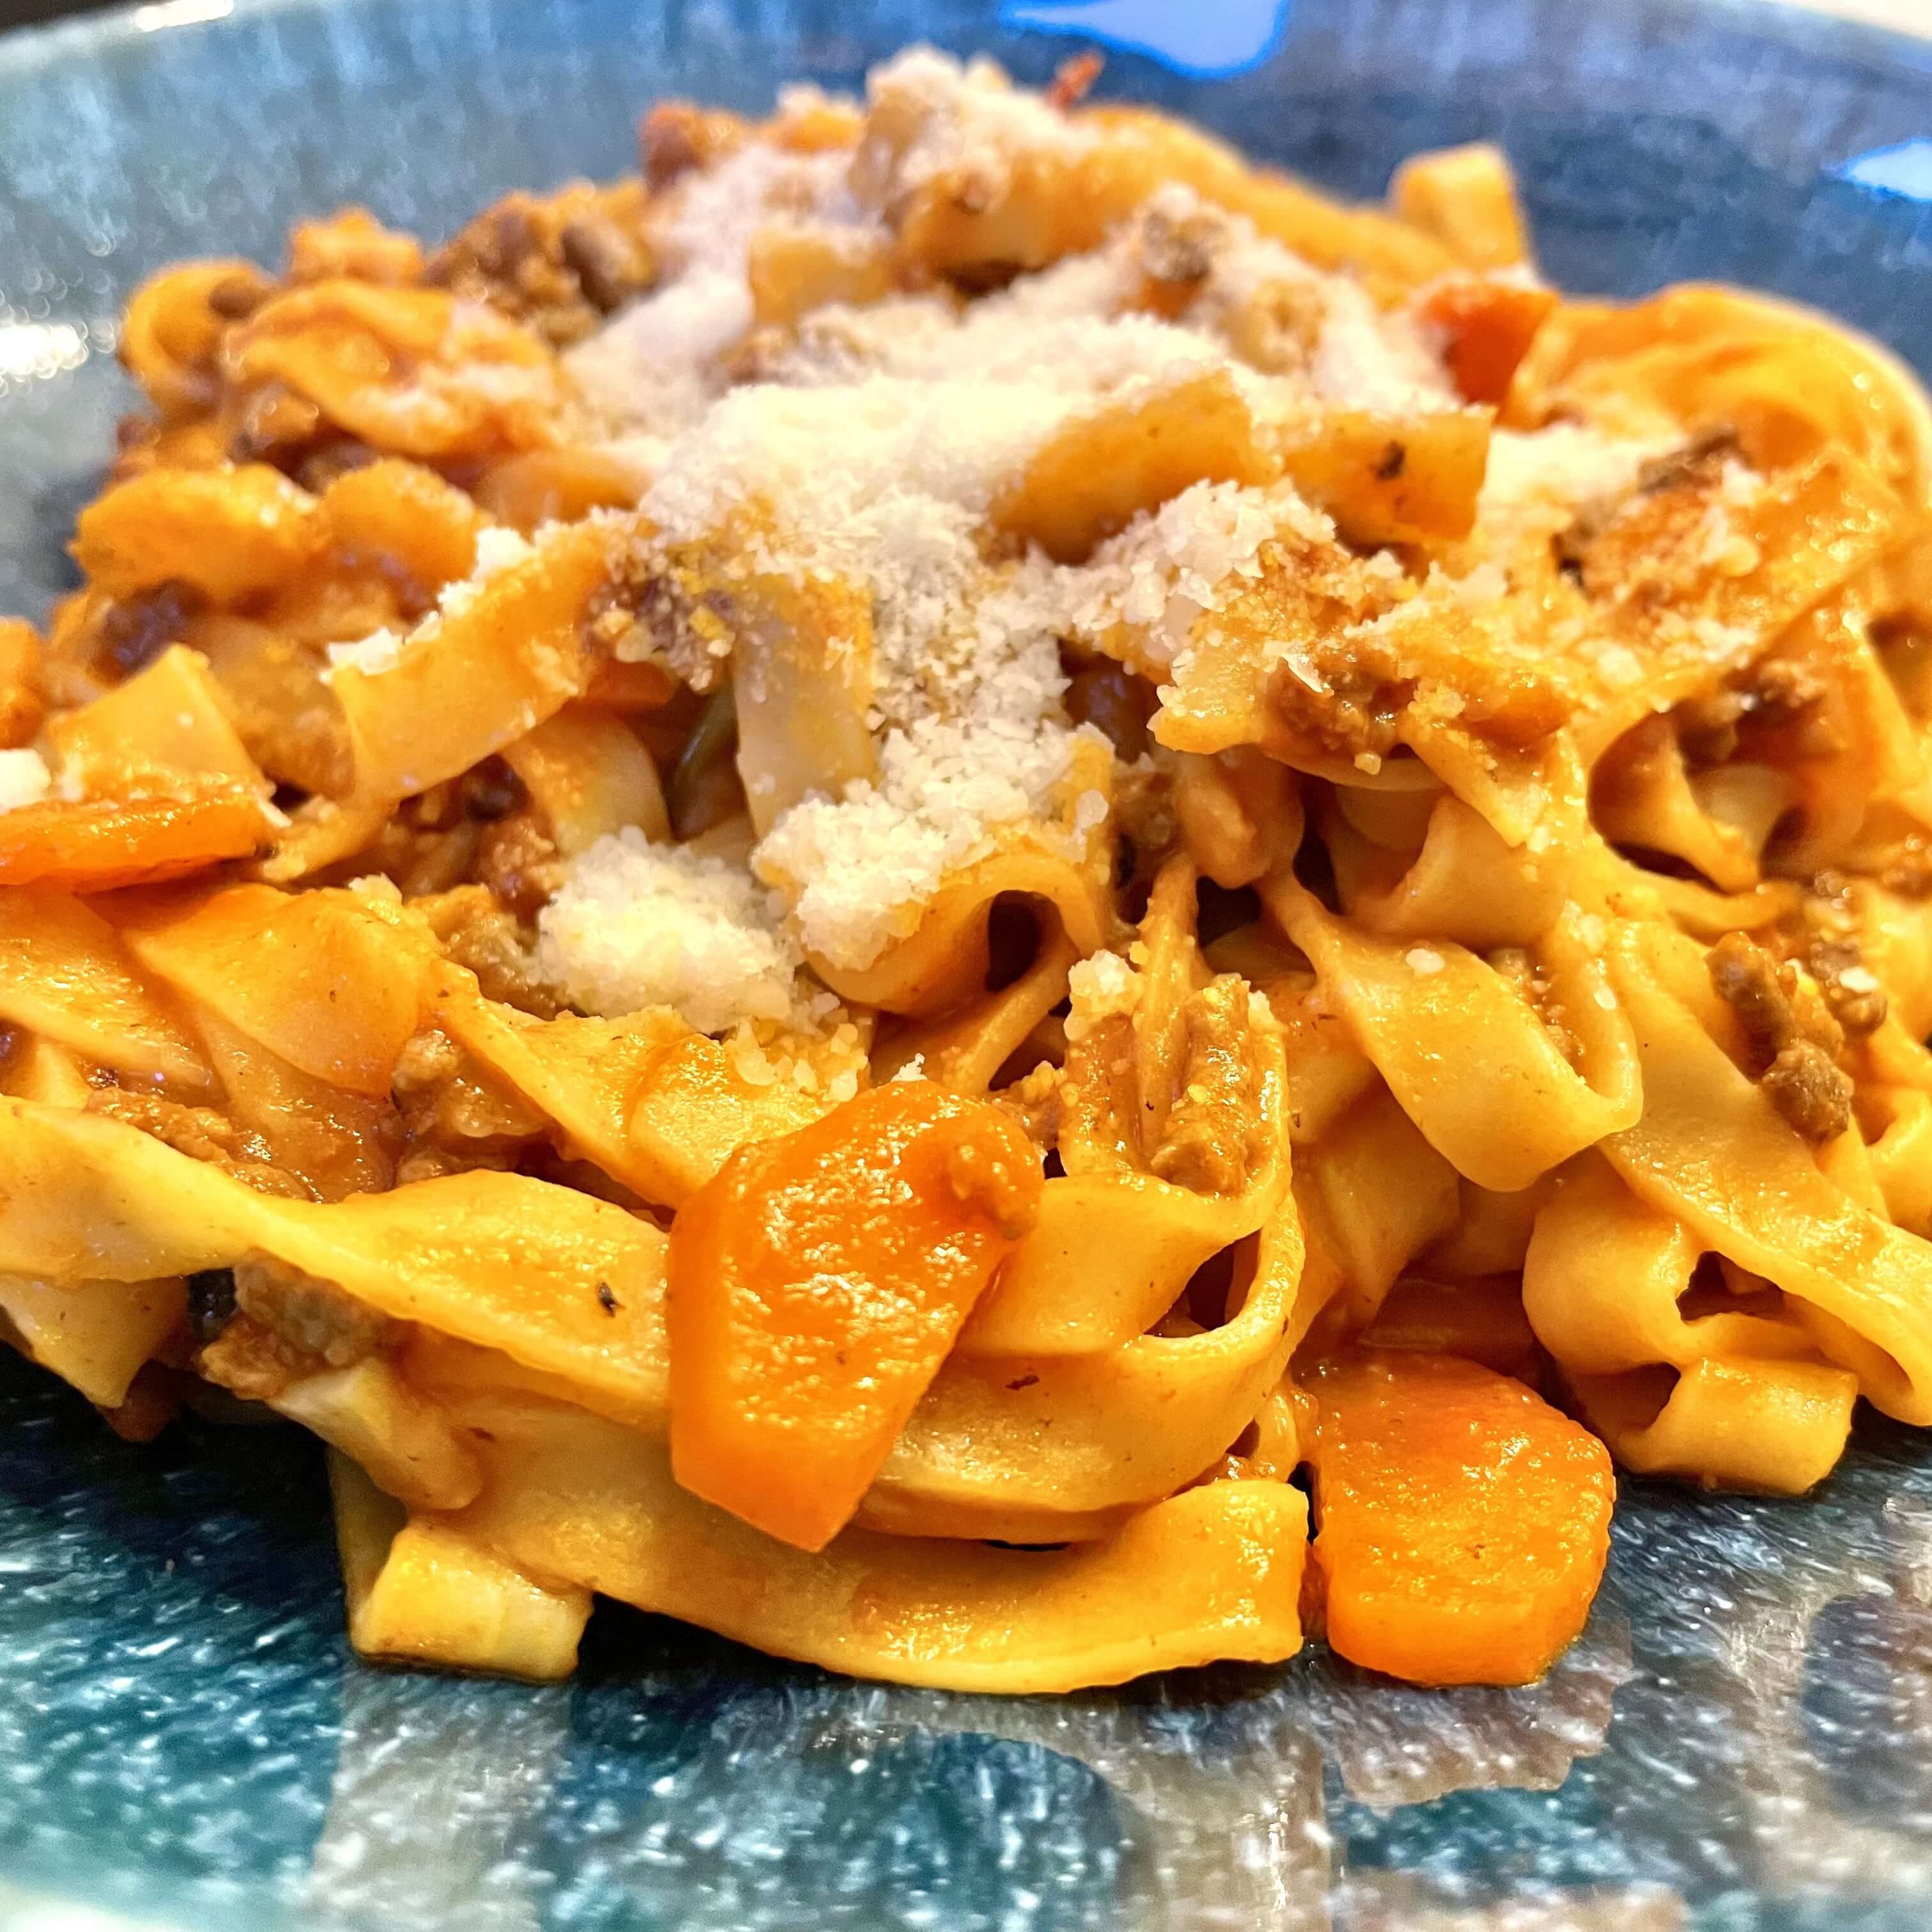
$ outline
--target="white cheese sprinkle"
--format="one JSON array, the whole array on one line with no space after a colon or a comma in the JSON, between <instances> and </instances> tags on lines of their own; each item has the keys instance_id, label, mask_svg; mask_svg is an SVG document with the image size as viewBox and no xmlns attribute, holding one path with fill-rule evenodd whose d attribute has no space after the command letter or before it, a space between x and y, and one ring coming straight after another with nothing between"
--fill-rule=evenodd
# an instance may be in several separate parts
<instances>
[{"instance_id":1,"label":"white cheese sprinkle","mask_svg":"<svg viewBox=\"0 0 1932 1932\"><path fill-rule=\"evenodd\" d=\"M1132 1014L1138 1006L1144 982L1126 959L1111 951L1100 951L1073 965L1069 979L1070 1009L1066 1023L1066 1038L1075 1043L1086 1037L1102 1020L1113 1016Z\"/></svg>"},{"instance_id":2,"label":"white cheese sprinkle","mask_svg":"<svg viewBox=\"0 0 1932 1932\"><path fill-rule=\"evenodd\" d=\"M32 748L0 750L0 813L40 802L46 797L52 786L52 773L40 754Z\"/></svg>"},{"instance_id":3,"label":"white cheese sprinkle","mask_svg":"<svg viewBox=\"0 0 1932 1932\"><path fill-rule=\"evenodd\" d=\"M600 838L570 865L562 888L539 915L536 967L574 1005L586 1012L614 1018L659 1005L674 1007L698 1031L717 1034L751 1020L790 1020L799 1008L797 976L802 960L796 944L782 930L770 896L736 866L684 847L653 845L634 826Z\"/></svg>"}]
</instances>

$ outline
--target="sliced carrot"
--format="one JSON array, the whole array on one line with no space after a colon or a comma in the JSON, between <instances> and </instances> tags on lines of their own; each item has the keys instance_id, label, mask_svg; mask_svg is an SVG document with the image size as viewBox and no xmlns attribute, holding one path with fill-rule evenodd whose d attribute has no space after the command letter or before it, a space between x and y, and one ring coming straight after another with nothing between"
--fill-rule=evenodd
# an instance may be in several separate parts
<instances>
[{"instance_id":1,"label":"sliced carrot","mask_svg":"<svg viewBox=\"0 0 1932 1932\"><path fill-rule=\"evenodd\" d=\"M849 1519L998 1266L1036 1218L1042 1182L1038 1156L1016 1119L990 1102L959 1096L924 1082L872 1088L798 1132L742 1148L680 1208L671 1234L667 1316L670 1354L672 1469L680 1484L784 1542L819 1550Z\"/></svg>"},{"instance_id":2,"label":"sliced carrot","mask_svg":"<svg viewBox=\"0 0 1932 1932\"><path fill-rule=\"evenodd\" d=\"M220 861L248 856L261 848L268 833L262 805L256 796L237 788L212 787L125 800L45 800L0 814L0 885L49 884L82 894L177 878Z\"/></svg>"},{"instance_id":3,"label":"sliced carrot","mask_svg":"<svg viewBox=\"0 0 1932 1932\"><path fill-rule=\"evenodd\" d=\"M1615 1482L1608 1454L1598 1440L1516 1382L1464 1360L1396 1351L1365 1351L1325 1364L1310 1384L1320 1409L1313 1455L1318 1532L1312 1555L1324 1592L1327 1636L1332 1648L1358 1664L1421 1683L1524 1684L1539 1676L1582 1628L1606 1562Z\"/></svg>"},{"instance_id":4,"label":"sliced carrot","mask_svg":"<svg viewBox=\"0 0 1932 1932\"><path fill-rule=\"evenodd\" d=\"M1444 280L1422 302L1422 316L1442 332L1444 360L1461 394L1470 404L1501 404L1506 398L1516 368L1558 298L1549 290L1507 281L1473 278Z\"/></svg>"}]
</instances>

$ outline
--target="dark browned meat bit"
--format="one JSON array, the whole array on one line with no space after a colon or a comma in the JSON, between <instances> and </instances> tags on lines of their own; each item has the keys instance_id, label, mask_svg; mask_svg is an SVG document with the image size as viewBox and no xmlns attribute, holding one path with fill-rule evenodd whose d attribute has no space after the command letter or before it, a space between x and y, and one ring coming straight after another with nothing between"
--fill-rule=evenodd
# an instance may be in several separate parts
<instances>
[{"instance_id":1,"label":"dark browned meat bit","mask_svg":"<svg viewBox=\"0 0 1932 1932\"><path fill-rule=\"evenodd\" d=\"M1760 1078L1760 1087L1778 1112L1807 1140L1816 1144L1834 1138L1850 1125L1852 1116L1850 1082L1820 1047L1809 1040L1799 1040L1780 1050Z\"/></svg>"},{"instance_id":2,"label":"dark browned meat bit","mask_svg":"<svg viewBox=\"0 0 1932 1932\"><path fill-rule=\"evenodd\" d=\"M255 312L275 290L277 284L257 270L237 270L218 280L208 290L206 298L209 309L226 321L242 320Z\"/></svg>"},{"instance_id":3,"label":"dark browned meat bit","mask_svg":"<svg viewBox=\"0 0 1932 1932\"><path fill-rule=\"evenodd\" d=\"M294 478L314 494L320 494L338 478L382 460L382 452L352 437L339 437L301 454L295 461Z\"/></svg>"},{"instance_id":4,"label":"dark browned meat bit","mask_svg":"<svg viewBox=\"0 0 1932 1932\"><path fill-rule=\"evenodd\" d=\"M473 820L494 823L506 817L526 802L527 794L515 773L502 758L493 756L478 764L460 782L461 800L467 815Z\"/></svg>"},{"instance_id":5,"label":"dark browned meat bit","mask_svg":"<svg viewBox=\"0 0 1932 1932\"><path fill-rule=\"evenodd\" d=\"M488 302L561 346L583 338L607 315L655 280L656 265L648 244L613 218L596 192L581 183L546 199L514 194L469 224L428 260L423 279L469 298Z\"/></svg>"},{"instance_id":6,"label":"dark browned meat bit","mask_svg":"<svg viewBox=\"0 0 1932 1932\"><path fill-rule=\"evenodd\" d=\"M559 249L562 262L575 276L584 298L602 314L608 314L624 302L647 278L636 245L610 222L587 215L566 223L559 233Z\"/></svg>"},{"instance_id":7,"label":"dark browned meat bit","mask_svg":"<svg viewBox=\"0 0 1932 1932\"><path fill-rule=\"evenodd\" d=\"M1725 458L1740 453L1737 432L1729 425L1718 424L1703 428L1680 447L1647 461L1639 468L1634 487L1628 494L1603 496L1584 505L1571 524L1552 539L1557 560L1564 571L1580 580L1588 550L1626 506L1636 500L1699 481L1718 470Z\"/></svg>"},{"instance_id":8,"label":"dark browned meat bit","mask_svg":"<svg viewBox=\"0 0 1932 1932\"><path fill-rule=\"evenodd\" d=\"M118 682L146 668L182 634L190 610L200 600L188 586L171 581L114 602L103 614L98 622L95 667L99 675Z\"/></svg>"},{"instance_id":9,"label":"dark browned meat bit","mask_svg":"<svg viewBox=\"0 0 1932 1932\"><path fill-rule=\"evenodd\" d=\"M638 125L640 161L646 182L654 193L668 188L691 170L706 165L742 143L746 131L744 123L726 112L701 109L688 101L662 102L644 116Z\"/></svg>"},{"instance_id":10,"label":"dark browned meat bit","mask_svg":"<svg viewBox=\"0 0 1932 1932\"><path fill-rule=\"evenodd\" d=\"M1804 1138L1816 1144L1832 1138L1850 1125L1852 1083L1836 1064L1844 1044L1844 1034L1816 986L1791 962L1781 962L1744 934L1733 932L1712 947L1706 963L1713 987L1735 1012L1744 1030L1761 1088L1777 1110Z\"/></svg>"},{"instance_id":11,"label":"dark browned meat bit","mask_svg":"<svg viewBox=\"0 0 1932 1932\"><path fill-rule=\"evenodd\" d=\"M1636 472L1636 492L1651 495L1684 482L1706 467L1742 453L1737 429L1726 423L1705 426L1682 446L1644 462Z\"/></svg>"},{"instance_id":12,"label":"dark browned meat bit","mask_svg":"<svg viewBox=\"0 0 1932 1932\"><path fill-rule=\"evenodd\" d=\"M1818 982L1826 1004L1849 1039L1866 1038L1884 1022L1888 1011L1888 995L1864 962L1857 916L1852 904L1849 882L1834 873L1826 872L1812 880L1801 911L1805 964Z\"/></svg>"},{"instance_id":13,"label":"dark browned meat bit","mask_svg":"<svg viewBox=\"0 0 1932 1932\"><path fill-rule=\"evenodd\" d=\"M1202 283L1212 271L1216 244L1222 232L1222 225L1206 211L1178 217L1157 208L1148 211L1142 220L1138 249L1143 272L1156 282L1172 286L1186 286Z\"/></svg>"},{"instance_id":14,"label":"dark browned meat bit","mask_svg":"<svg viewBox=\"0 0 1932 1932\"><path fill-rule=\"evenodd\" d=\"M398 1322L355 1298L335 1283L314 1276L264 1252L243 1258L231 1272L239 1311L274 1332L286 1342L333 1368L351 1366L388 1345L401 1332Z\"/></svg>"}]
</instances>

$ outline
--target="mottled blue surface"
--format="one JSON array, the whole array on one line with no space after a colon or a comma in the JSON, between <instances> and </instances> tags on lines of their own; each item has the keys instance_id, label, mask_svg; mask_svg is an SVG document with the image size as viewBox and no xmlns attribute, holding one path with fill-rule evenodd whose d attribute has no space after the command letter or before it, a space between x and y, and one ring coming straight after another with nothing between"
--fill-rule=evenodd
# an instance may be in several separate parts
<instances>
[{"instance_id":1,"label":"mottled blue surface","mask_svg":"<svg viewBox=\"0 0 1932 1932\"><path fill-rule=\"evenodd\" d=\"M1932 1926L1932 1454L1902 1432L1874 1426L1822 1495L1800 1504L1698 1498L1629 1485L1608 1582L1588 1633L1546 1684L1520 1691L1414 1692L1310 1656L1281 1672L1226 1670L1066 1700L1014 1702L855 1686L619 1611L598 1613L578 1683L547 1690L370 1672L347 1658L323 1492L310 1448L291 1433L185 1435L142 1450L106 1437L83 1403L0 1361L0 1929L83 1932L79 1907L181 1931L812 1932L831 1927L986 1932L1588 1927L1778 1932ZM232 19L144 32L140 14L0 40L0 607L39 610L66 580L59 548L128 398L110 358L114 314L134 280L160 261L216 248L274 258L289 220L355 198L404 225L442 232L502 189L625 166L634 111L665 92L759 108L788 77L851 87L868 61L914 36L993 52L1037 79L1074 44L1000 28L1000 14L1074 15L1072 0L242 0ZM1214 80L1118 53L1102 87L1161 100L1344 191L1372 195L1413 148L1492 134L1517 163L1550 274L1573 286L1631 293L1690 274L1750 280L1839 310L1932 372L1932 210L1858 158L1932 136L1932 46L1725 0L1294 0L1259 65ZM1106 20L1187 65L1238 64L1218 0L1174 0L1199 31L1178 38L1138 0Z\"/></svg>"}]
</instances>

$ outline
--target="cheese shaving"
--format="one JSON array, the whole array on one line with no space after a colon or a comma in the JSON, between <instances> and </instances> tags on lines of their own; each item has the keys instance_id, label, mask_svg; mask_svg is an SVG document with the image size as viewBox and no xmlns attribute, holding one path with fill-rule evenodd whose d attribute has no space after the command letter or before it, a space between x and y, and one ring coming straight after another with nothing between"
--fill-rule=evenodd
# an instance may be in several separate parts
<instances>
[{"instance_id":1,"label":"cheese shaving","mask_svg":"<svg viewBox=\"0 0 1932 1932\"><path fill-rule=\"evenodd\" d=\"M0 750L0 813L43 801L52 789L52 778L48 766L38 751L26 749Z\"/></svg>"},{"instance_id":2,"label":"cheese shaving","mask_svg":"<svg viewBox=\"0 0 1932 1932\"><path fill-rule=\"evenodd\" d=\"M698 1031L719 1034L754 1020L791 1020L800 1010L800 952L782 926L770 896L726 860L679 846L653 845L634 826L600 838L570 865L561 888L539 915L536 969L581 1011L614 1018L659 1005L673 1007Z\"/></svg>"}]
</instances>

